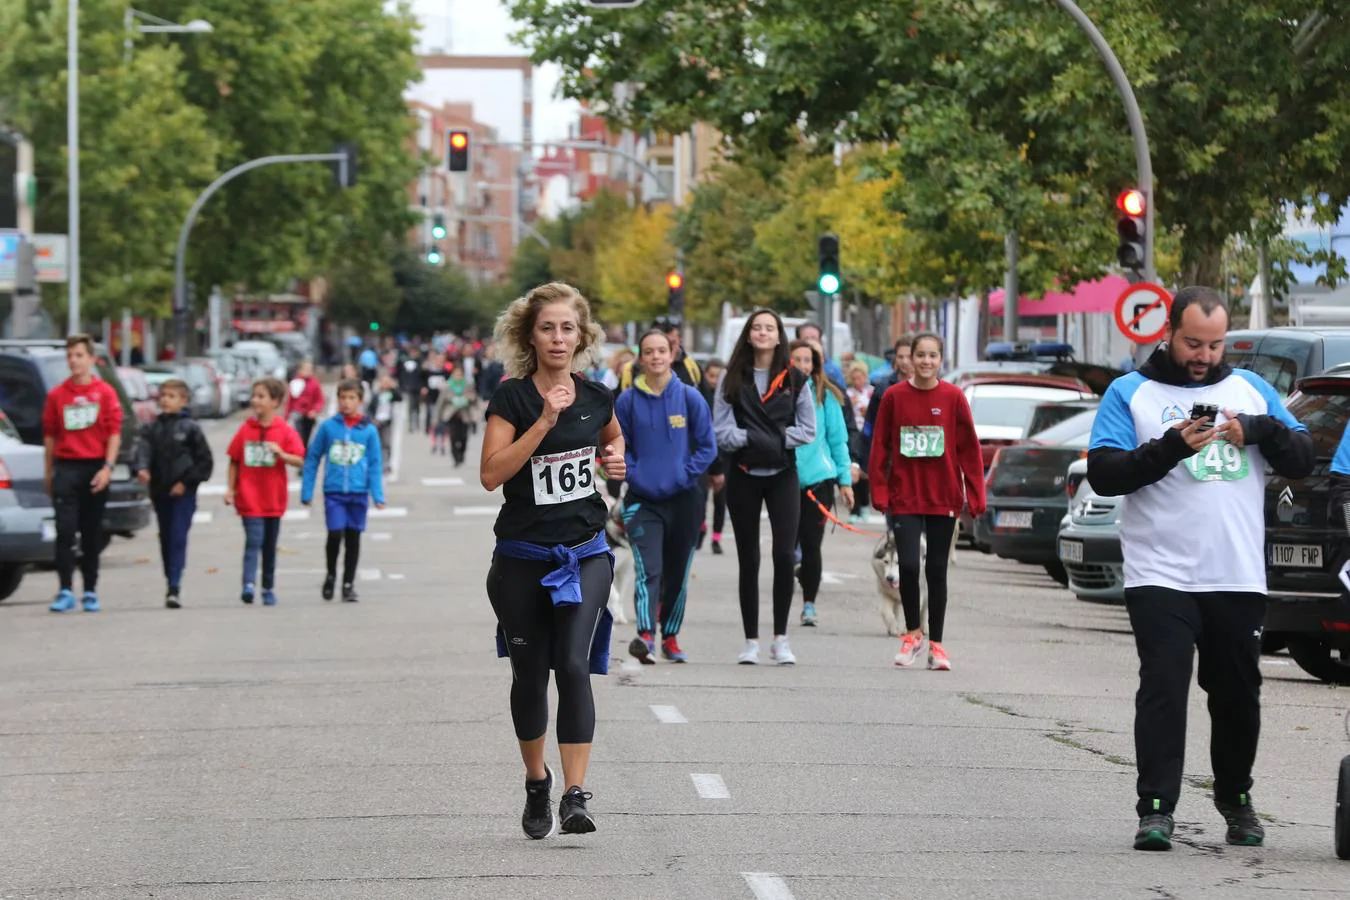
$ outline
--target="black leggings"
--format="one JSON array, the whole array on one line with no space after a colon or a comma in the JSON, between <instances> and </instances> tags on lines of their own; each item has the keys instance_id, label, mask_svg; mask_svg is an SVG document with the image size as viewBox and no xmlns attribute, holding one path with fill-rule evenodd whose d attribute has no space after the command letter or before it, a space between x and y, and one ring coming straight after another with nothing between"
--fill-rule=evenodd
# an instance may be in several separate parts
<instances>
[{"instance_id":1,"label":"black leggings","mask_svg":"<svg viewBox=\"0 0 1350 900\"><path fill-rule=\"evenodd\" d=\"M487 580L488 597L505 635L513 674L510 703L517 739L527 742L542 737L547 731L549 670L553 670L558 693L557 740L563 744L591 744L595 726L595 711L589 672L591 644L602 613L607 604L614 571L606 554L581 560L581 605L555 606L540 580L556 567L554 563L512 559L494 556Z\"/></svg>"},{"instance_id":2,"label":"black leggings","mask_svg":"<svg viewBox=\"0 0 1350 900\"><path fill-rule=\"evenodd\" d=\"M349 528L342 530L329 530L326 547L327 559L327 574L331 577L335 576L339 554L345 542L345 554L343 570L343 585L354 584L360 552L360 532L354 529Z\"/></svg>"},{"instance_id":3,"label":"black leggings","mask_svg":"<svg viewBox=\"0 0 1350 900\"><path fill-rule=\"evenodd\" d=\"M897 550L901 598L908 631L918 631L921 621L920 568L920 538L926 536L926 563L923 567L928 587L928 606L929 640L942 642L947 600L947 578L950 548L957 521L955 517L938 515L892 515L891 520Z\"/></svg>"},{"instance_id":4,"label":"black leggings","mask_svg":"<svg viewBox=\"0 0 1350 900\"><path fill-rule=\"evenodd\" d=\"M817 503L807 496L808 489L818 502L828 508L833 507L835 486L833 482L822 482L802 489L800 493L800 516L797 538L801 551L801 560L799 580L802 587L804 603L815 603L822 576L823 563L821 551L827 520Z\"/></svg>"},{"instance_id":5,"label":"black leggings","mask_svg":"<svg viewBox=\"0 0 1350 900\"><path fill-rule=\"evenodd\" d=\"M800 500L796 469L792 467L772 476L748 475L737 467L728 472L725 490L736 546L739 568L739 597L744 633L747 640L758 639L759 601L758 581L760 561L760 510L767 508L772 537L773 591L774 636L785 634L793 593L794 550L797 536Z\"/></svg>"}]
</instances>

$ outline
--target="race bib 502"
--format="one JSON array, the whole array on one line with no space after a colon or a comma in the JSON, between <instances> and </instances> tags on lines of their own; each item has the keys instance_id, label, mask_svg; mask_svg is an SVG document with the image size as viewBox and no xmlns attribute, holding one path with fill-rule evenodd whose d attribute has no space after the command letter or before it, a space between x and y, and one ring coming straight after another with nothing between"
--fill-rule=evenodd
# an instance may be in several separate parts
<instances>
[{"instance_id":1,"label":"race bib 502","mask_svg":"<svg viewBox=\"0 0 1350 900\"><path fill-rule=\"evenodd\" d=\"M336 441L331 445L328 456L330 464L338 466L349 466L359 464L364 457L366 448L364 444L346 441Z\"/></svg>"},{"instance_id":2,"label":"race bib 502","mask_svg":"<svg viewBox=\"0 0 1350 900\"><path fill-rule=\"evenodd\" d=\"M595 450L589 447L559 453L532 457L530 463L535 505L553 505L587 497L595 492L594 473L594 462Z\"/></svg>"},{"instance_id":3,"label":"race bib 502","mask_svg":"<svg viewBox=\"0 0 1350 900\"><path fill-rule=\"evenodd\" d=\"M1245 451L1222 439L1217 439L1205 448L1184 461L1186 468L1193 478L1200 482L1223 481L1238 481L1248 476L1249 468Z\"/></svg>"},{"instance_id":4,"label":"race bib 502","mask_svg":"<svg viewBox=\"0 0 1350 900\"><path fill-rule=\"evenodd\" d=\"M908 458L930 458L941 457L945 450L945 430L939 426L902 426L900 432L900 454Z\"/></svg>"},{"instance_id":5,"label":"race bib 502","mask_svg":"<svg viewBox=\"0 0 1350 900\"><path fill-rule=\"evenodd\" d=\"M98 420L100 408L100 403L77 403L63 406L63 423L66 431L78 431L87 429L95 425Z\"/></svg>"},{"instance_id":6,"label":"race bib 502","mask_svg":"<svg viewBox=\"0 0 1350 900\"><path fill-rule=\"evenodd\" d=\"M266 446L265 442L255 441L249 441L244 444L243 453L243 464L247 467L273 467L276 463L276 457L272 450Z\"/></svg>"}]
</instances>

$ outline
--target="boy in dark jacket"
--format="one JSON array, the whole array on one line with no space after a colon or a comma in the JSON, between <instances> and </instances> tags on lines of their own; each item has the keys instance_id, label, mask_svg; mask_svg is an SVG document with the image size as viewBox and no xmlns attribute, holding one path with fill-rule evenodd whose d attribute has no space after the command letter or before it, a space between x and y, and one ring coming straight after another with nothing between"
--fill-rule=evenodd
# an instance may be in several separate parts
<instances>
[{"instance_id":1,"label":"boy in dark jacket","mask_svg":"<svg viewBox=\"0 0 1350 900\"><path fill-rule=\"evenodd\" d=\"M199 485L209 480L213 469L213 455L199 426L186 411L190 395L188 385L179 379L170 379L161 385L158 400L161 413L155 421L142 426L136 454L137 475L141 483L150 485L150 494L158 522L161 553L167 585L166 606L174 610L181 607L181 577L185 566L188 534L196 508L196 492Z\"/></svg>"}]
</instances>

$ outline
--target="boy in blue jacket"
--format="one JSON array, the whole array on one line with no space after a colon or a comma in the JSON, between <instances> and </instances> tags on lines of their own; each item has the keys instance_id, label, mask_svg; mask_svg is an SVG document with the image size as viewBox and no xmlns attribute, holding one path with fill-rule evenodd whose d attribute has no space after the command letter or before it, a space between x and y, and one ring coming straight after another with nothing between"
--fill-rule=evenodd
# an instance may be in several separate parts
<instances>
[{"instance_id":1,"label":"boy in blue jacket","mask_svg":"<svg viewBox=\"0 0 1350 900\"><path fill-rule=\"evenodd\" d=\"M357 380L347 380L338 384L338 414L323 423L312 438L305 457L301 493L302 504L311 504L320 461L327 459L323 484L325 516L327 531L327 572L321 595L325 601L333 599L339 553L345 543L342 591L343 602L356 602L358 598L354 586L360 547L360 535L365 529L369 501L373 500L377 510L385 507L382 453L378 429L362 412L362 386Z\"/></svg>"}]
</instances>

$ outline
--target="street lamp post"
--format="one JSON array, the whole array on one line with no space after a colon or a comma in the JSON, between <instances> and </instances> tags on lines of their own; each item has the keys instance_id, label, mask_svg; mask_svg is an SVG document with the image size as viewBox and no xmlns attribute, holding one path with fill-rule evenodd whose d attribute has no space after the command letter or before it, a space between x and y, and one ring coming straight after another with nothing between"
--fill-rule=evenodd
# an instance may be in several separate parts
<instances>
[{"instance_id":1,"label":"street lamp post","mask_svg":"<svg viewBox=\"0 0 1350 900\"><path fill-rule=\"evenodd\" d=\"M148 13L128 7L124 12L124 59L129 59L133 49L133 33L150 34L206 34L211 33L215 30L210 22L200 19L195 19L183 24L176 23Z\"/></svg>"}]
</instances>

